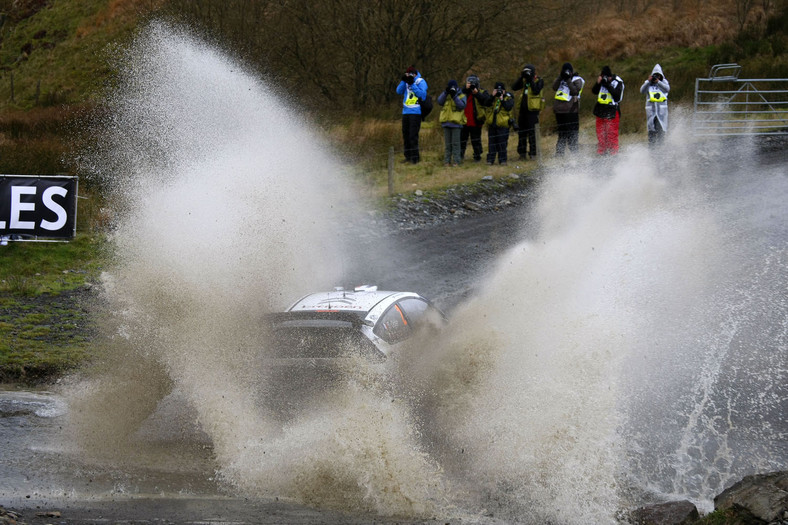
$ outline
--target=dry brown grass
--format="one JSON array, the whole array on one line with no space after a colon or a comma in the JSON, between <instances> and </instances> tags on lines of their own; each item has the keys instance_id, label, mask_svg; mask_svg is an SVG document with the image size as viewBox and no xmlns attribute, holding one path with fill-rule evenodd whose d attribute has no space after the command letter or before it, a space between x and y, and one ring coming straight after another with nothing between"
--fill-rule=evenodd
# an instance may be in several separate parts
<instances>
[{"instance_id":1,"label":"dry brown grass","mask_svg":"<svg viewBox=\"0 0 788 525\"><path fill-rule=\"evenodd\" d=\"M13 109L0 113L0 173L39 174L53 174L70 172L72 168L69 153L79 139L77 125L96 109L86 106L37 107L29 110Z\"/></svg>"},{"instance_id":2,"label":"dry brown grass","mask_svg":"<svg viewBox=\"0 0 788 525\"><path fill-rule=\"evenodd\" d=\"M445 167L434 159L426 159L417 165L404 164L399 162L395 163L393 174L393 188L395 194L404 194L411 193L417 190L427 191L444 189L451 186L477 182L486 176L491 176L497 179L511 176L514 172L520 176L527 176L537 167L535 162L518 163L514 160L510 161L508 166L495 165L490 167L483 162L477 163L467 160L460 167ZM387 170L383 169L363 170L363 173L357 174L357 180L361 185L364 196L370 198L378 198L385 197L388 193ZM512 157L512 148L510 143L510 157ZM544 162L551 162L548 158ZM515 152L513 159L517 157Z\"/></svg>"},{"instance_id":3,"label":"dry brown grass","mask_svg":"<svg viewBox=\"0 0 788 525\"><path fill-rule=\"evenodd\" d=\"M48 107L36 107L30 110L10 109L0 113L0 136L12 138L37 138L46 135L54 135L62 133L65 126L81 112L81 108L76 106L52 106Z\"/></svg>"},{"instance_id":4,"label":"dry brown grass","mask_svg":"<svg viewBox=\"0 0 788 525\"><path fill-rule=\"evenodd\" d=\"M329 141L345 155L360 159L366 162L376 162L375 157L380 155L387 150L387 146L401 141L401 125L399 120L387 120L358 117L349 122L334 126L327 130L326 135Z\"/></svg>"},{"instance_id":5,"label":"dry brown grass","mask_svg":"<svg viewBox=\"0 0 788 525\"><path fill-rule=\"evenodd\" d=\"M566 40L566 45L548 50L546 56L549 62L556 63L582 56L587 58L617 60L640 53L647 47L659 48L670 47L702 47L719 44L734 37L738 30L735 6L733 0L723 0L716 2L711 2L699 7L694 1L677 10L653 6L641 14L622 13L611 8L579 24L573 33L573 38ZM749 14L753 21L763 19L763 12L755 9Z\"/></svg>"},{"instance_id":6,"label":"dry brown grass","mask_svg":"<svg viewBox=\"0 0 788 525\"><path fill-rule=\"evenodd\" d=\"M165 4L165 0L111 0L105 8L92 17L86 19L82 25L78 28L76 34L77 38L81 38L89 35L98 30L105 30L106 28L121 27L136 24L140 18L145 16L158 10Z\"/></svg>"}]
</instances>

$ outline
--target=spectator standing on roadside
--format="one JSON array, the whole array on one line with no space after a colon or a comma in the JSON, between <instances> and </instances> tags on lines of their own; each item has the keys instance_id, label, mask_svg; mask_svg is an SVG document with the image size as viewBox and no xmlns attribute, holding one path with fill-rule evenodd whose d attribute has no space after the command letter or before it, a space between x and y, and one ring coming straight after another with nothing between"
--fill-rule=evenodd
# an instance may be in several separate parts
<instances>
[{"instance_id":1,"label":"spectator standing on roadside","mask_svg":"<svg viewBox=\"0 0 788 525\"><path fill-rule=\"evenodd\" d=\"M558 136L556 147L556 155L563 156L567 147L575 153L578 149L579 127L579 100L585 82L583 78L576 74L571 63L565 63L562 67L560 74L553 83L552 89L556 91L553 109L556 117Z\"/></svg>"},{"instance_id":2,"label":"spectator standing on roadside","mask_svg":"<svg viewBox=\"0 0 788 525\"><path fill-rule=\"evenodd\" d=\"M464 111L466 104L466 95L460 91L459 86L456 80L453 79L448 82L446 89L438 95L437 100L438 104L442 107L439 119L444 132L444 141L445 145L444 162L445 166L457 166L461 163L460 140L461 129L466 122L466 115Z\"/></svg>"},{"instance_id":3,"label":"spectator standing on roadside","mask_svg":"<svg viewBox=\"0 0 788 525\"><path fill-rule=\"evenodd\" d=\"M520 160L525 160L529 157L535 159L537 151L535 126L539 121L539 114L543 106L544 100L541 93L544 86L544 80L538 77L535 68L532 64L527 64L522 70L520 76L511 87L513 91L523 90L518 117L518 144L517 149Z\"/></svg>"},{"instance_id":4,"label":"spectator standing on roadside","mask_svg":"<svg viewBox=\"0 0 788 525\"><path fill-rule=\"evenodd\" d=\"M396 93L403 96L402 125L402 131L405 161L415 164L420 161L419 144L419 134L422 118L422 113L419 101L427 98L427 83L414 66L409 66L406 71L396 89Z\"/></svg>"},{"instance_id":5,"label":"spectator standing on roadside","mask_svg":"<svg viewBox=\"0 0 788 525\"><path fill-rule=\"evenodd\" d=\"M613 74L610 67L606 65L602 69L597 81L592 88L592 93L598 96L593 112L596 117L596 130L598 142L597 154L602 155L614 155L618 154L619 143L620 103L624 89L624 81L618 76Z\"/></svg>"},{"instance_id":6,"label":"spectator standing on roadside","mask_svg":"<svg viewBox=\"0 0 788 525\"><path fill-rule=\"evenodd\" d=\"M465 125L462 127L460 137L460 152L461 158L463 160L469 138L473 151L473 159L475 163L481 161L483 150L481 136L486 114L484 106L491 100L491 95L480 87L479 78L475 75L468 75L463 93L466 95L466 104L464 110L466 121Z\"/></svg>"},{"instance_id":7,"label":"spectator standing on roadside","mask_svg":"<svg viewBox=\"0 0 788 525\"><path fill-rule=\"evenodd\" d=\"M661 143L668 128L668 105L667 100L670 89L669 82L664 76L661 66L657 63L653 69L651 74L641 87L640 92L648 95L646 102L647 125L649 144L653 146Z\"/></svg>"},{"instance_id":8,"label":"spectator standing on roadside","mask_svg":"<svg viewBox=\"0 0 788 525\"><path fill-rule=\"evenodd\" d=\"M488 103L486 121L488 125L488 144L487 165L493 165L497 156L500 165L507 165L507 154L509 131L512 110L514 106L514 97L510 92L506 91L504 83L500 82L496 82L492 96Z\"/></svg>"}]
</instances>

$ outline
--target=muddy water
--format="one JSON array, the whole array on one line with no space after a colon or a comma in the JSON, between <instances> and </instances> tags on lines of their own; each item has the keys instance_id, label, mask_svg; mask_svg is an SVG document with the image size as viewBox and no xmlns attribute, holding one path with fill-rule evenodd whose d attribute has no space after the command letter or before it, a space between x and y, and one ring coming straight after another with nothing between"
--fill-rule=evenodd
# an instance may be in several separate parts
<instances>
[{"instance_id":1,"label":"muddy water","mask_svg":"<svg viewBox=\"0 0 788 525\"><path fill-rule=\"evenodd\" d=\"M428 231L388 237L364 235L366 209L340 163L305 126L287 100L271 94L268 83L204 43L166 25L153 25L118 59L122 73L99 143L82 157L85 167L117 191L116 263L106 274L100 361L58 387L58 395L37 394L25 402L67 407L52 415L12 414L4 422L19 455L4 454L9 466L3 499L16 502L34 490L39 497L112 499L138 494L193 498L226 496L259 502L286 501L331 512L409 520L440 518L568 523L613 523L619 509L663 498L689 498L707 510L714 495L744 474L786 468L786 260L785 159L782 150L762 158L748 141L695 143L677 115L665 151L632 145L614 159L578 158L545 170L541 193L531 209L491 218L489 229L459 221L447 236ZM266 390L259 367L267 346L256 321L262 313L282 308L301 294L362 276L365 281L423 291L450 306L452 321L441 337L418 339L381 367L361 363L347 370L347 382L284 424L265 412L258 393Z\"/></svg>"}]
</instances>

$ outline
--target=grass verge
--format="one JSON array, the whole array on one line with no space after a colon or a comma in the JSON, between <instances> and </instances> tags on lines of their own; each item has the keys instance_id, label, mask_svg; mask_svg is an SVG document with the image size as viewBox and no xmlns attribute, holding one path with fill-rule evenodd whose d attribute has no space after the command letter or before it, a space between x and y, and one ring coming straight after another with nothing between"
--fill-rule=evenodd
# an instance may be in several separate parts
<instances>
[{"instance_id":1,"label":"grass verge","mask_svg":"<svg viewBox=\"0 0 788 525\"><path fill-rule=\"evenodd\" d=\"M7 296L35 297L45 294L55 294L76 289L88 283L96 280L101 270L105 253L105 242L103 236L81 234L69 243L25 242L11 242L6 246L0 247L0 294Z\"/></svg>"},{"instance_id":2,"label":"grass verge","mask_svg":"<svg viewBox=\"0 0 788 525\"><path fill-rule=\"evenodd\" d=\"M88 357L90 341L94 332L88 306L93 295L90 290L97 278L106 256L105 243L102 236L81 234L69 243L44 243L12 242L0 248L0 381L33 384L49 380L76 366Z\"/></svg>"}]
</instances>

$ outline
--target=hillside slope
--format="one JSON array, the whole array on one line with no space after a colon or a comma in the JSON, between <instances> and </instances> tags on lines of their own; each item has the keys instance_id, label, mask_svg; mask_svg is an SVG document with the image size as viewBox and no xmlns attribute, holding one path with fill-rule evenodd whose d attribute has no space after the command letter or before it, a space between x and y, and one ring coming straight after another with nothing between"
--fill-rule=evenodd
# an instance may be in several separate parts
<instances>
[{"instance_id":1,"label":"hillside slope","mask_svg":"<svg viewBox=\"0 0 788 525\"><path fill-rule=\"evenodd\" d=\"M584 2L583 13L556 18L556 24L531 27L528 10L514 10L508 27L490 28L518 36L506 40L505 45L470 68L488 88L496 79L511 83L525 63L535 63L549 84L563 61L569 61L591 83L602 65L610 64L629 86L622 107L622 131L641 132L643 107L636 90L656 62L661 63L671 83L671 102L691 102L695 77L705 76L713 63L740 62L745 77L788 77L788 4L787 0L751 1L746 16L737 12L738 1L678 0L664 5L647 7L642 1L620 2L618 10L600 2ZM150 16L175 16L174 5L198 6L198 3L155 0L0 0L0 171L14 173L53 173L74 171L65 159L70 123L75 115L100 104L103 89L114 81L109 58ZM381 148L373 147L372 155L383 158L390 145L398 144L398 97L386 90L384 103L348 108L328 114L320 93L298 87L297 78L280 75L283 89L300 94L302 107L320 109L311 113L330 122L331 133L349 147L346 152L364 152L351 145L367 143L370 137L357 136L370 126L381 128ZM204 18L191 21L240 53L251 46L223 36L217 24L216 12L232 14L232 9L243 9L247 3L227 0L205 0L199 3ZM434 73L429 78L432 92L446 82ZM593 97L584 97L582 111L590 111ZM276 66L272 57L267 64L249 64L263 69ZM470 72L464 69L451 73L458 79ZM581 4L573 0L563 0L558 6ZM256 55L244 52L247 61ZM330 0L339 4L348 0Z\"/></svg>"},{"instance_id":2,"label":"hillside slope","mask_svg":"<svg viewBox=\"0 0 788 525\"><path fill-rule=\"evenodd\" d=\"M747 3L750 7L746 16L736 13L740 2L733 0L679 2L636 9L641 2L630 2L627 9L597 8L577 19L564 15L556 25L530 27L528 11L515 11L507 30L516 33L520 23L524 30L500 50L470 68L484 79L511 81L525 62L535 63L547 78L565 61L571 61L588 78L605 62L622 72L644 76L656 60L662 62L674 86L673 100L685 95L695 76L704 75L711 64L722 61L746 62L746 72L763 76L775 76L788 70L786 0ZM160 0L8 0L0 3L0 113L10 110L78 103L93 99L114 76L108 61L113 46L122 45L137 26L151 16L173 14L175 2ZM203 18L191 18L193 24L212 30L221 39L222 31L212 27L217 21L229 25L209 9L202 9ZM244 8L241 2L226 2L220 3L227 12ZM238 42L238 49L249 49L250 43ZM275 58L268 58L269 63L275 67ZM495 31L507 28L490 28Z\"/></svg>"},{"instance_id":3,"label":"hillside slope","mask_svg":"<svg viewBox=\"0 0 788 525\"><path fill-rule=\"evenodd\" d=\"M0 36L0 111L78 103L92 99L113 76L107 60L110 45L123 42L142 19L152 11L157 2L136 0L22 0L9 2L1 17Z\"/></svg>"}]
</instances>

